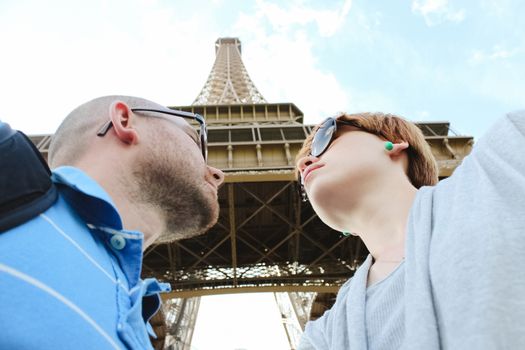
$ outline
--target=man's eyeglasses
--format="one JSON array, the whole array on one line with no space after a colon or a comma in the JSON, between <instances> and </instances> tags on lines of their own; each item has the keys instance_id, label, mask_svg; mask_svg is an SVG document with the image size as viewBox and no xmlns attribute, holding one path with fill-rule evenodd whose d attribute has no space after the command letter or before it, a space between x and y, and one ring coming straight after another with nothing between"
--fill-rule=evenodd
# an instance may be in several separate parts
<instances>
[{"instance_id":1,"label":"man's eyeglasses","mask_svg":"<svg viewBox=\"0 0 525 350\"><path fill-rule=\"evenodd\" d=\"M338 120L332 117L330 117L323 121L320 125L315 134L311 144L310 153L312 156L317 157L321 155L326 151L333 140L336 134L337 130L337 124L341 124L359 127L359 126L356 122L343 120Z\"/></svg>"},{"instance_id":2,"label":"man's eyeglasses","mask_svg":"<svg viewBox=\"0 0 525 350\"><path fill-rule=\"evenodd\" d=\"M199 138L200 140L200 146L205 162L207 161L207 130L205 120L203 116L189 112L178 110L174 110L166 108L165 110L148 108L131 108L131 111L136 112L150 112L157 113L190 119L195 120L200 124ZM97 133L97 136L104 137L109 130L113 125L111 119L101 127ZM169 120L173 120L171 118L159 115L151 114L144 114L145 116L152 117L161 118Z\"/></svg>"}]
</instances>

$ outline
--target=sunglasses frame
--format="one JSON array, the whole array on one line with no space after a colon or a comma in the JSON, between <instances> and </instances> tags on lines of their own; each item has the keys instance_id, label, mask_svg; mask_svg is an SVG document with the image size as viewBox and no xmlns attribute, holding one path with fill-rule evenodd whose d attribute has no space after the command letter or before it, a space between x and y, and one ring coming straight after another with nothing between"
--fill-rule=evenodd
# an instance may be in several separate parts
<instances>
[{"instance_id":1,"label":"sunglasses frame","mask_svg":"<svg viewBox=\"0 0 525 350\"><path fill-rule=\"evenodd\" d=\"M333 117L328 117L330 118L325 119L316 130L310 146L310 155L316 157L321 156L328 148L332 142L334 138L334 136L337 132L337 123L352 126L359 128L359 125L355 121L339 120ZM320 131L329 127L333 127L333 128L328 141L321 151L316 154L311 153L313 148L316 141L316 137Z\"/></svg>"}]
</instances>

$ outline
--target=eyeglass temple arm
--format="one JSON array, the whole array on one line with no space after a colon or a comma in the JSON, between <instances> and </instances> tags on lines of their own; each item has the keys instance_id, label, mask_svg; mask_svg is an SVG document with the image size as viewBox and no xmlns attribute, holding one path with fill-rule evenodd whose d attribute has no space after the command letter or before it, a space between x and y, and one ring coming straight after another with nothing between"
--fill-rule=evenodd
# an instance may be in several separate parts
<instances>
[{"instance_id":1,"label":"eyeglass temple arm","mask_svg":"<svg viewBox=\"0 0 525 350\"><path fill-rule=\"evenodd\" d=\"M97 136L101 136L101 137L106 135L109 130L113 125L111 120L110 120L107 122L98 130L97 135Z\"/></svg>"},{"instance_id":2,"label":"eyeglass temple arm","mask_svg":"<svg viewBox=\"0 0 525 350\"><path fill-rule=\"evenodd\" d=\"M195 119L201 122L204 122L204 118L201 115L189 112L178 110L160 110L156 109L140 108L134 108L130 109L134 112L137 111L151 112L162 113L170 115L182 117L184 118Z\"/></svg>"}]
</instances>

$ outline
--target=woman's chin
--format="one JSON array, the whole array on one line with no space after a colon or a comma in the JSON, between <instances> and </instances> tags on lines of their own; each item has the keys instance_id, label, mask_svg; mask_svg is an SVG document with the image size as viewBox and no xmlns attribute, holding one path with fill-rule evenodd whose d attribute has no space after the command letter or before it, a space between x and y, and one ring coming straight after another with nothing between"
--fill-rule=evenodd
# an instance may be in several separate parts
<instances>
[{"instance_id":1,"label":"woman's chin","mask_svg":"<svg viewBox=\"0 0 525 350\"><path fill-rule=\"evenodd\" d=\"M334 186L324 186L320 183L316 183L308 190L308 197L311 203L314 210L319 211L333 210L333 208L344 205L345 201L344 191L341 189L334 188Z\"/></svg>"},{"instance_id":2,"label":"woman's chin","mask_svg":"<svg viewBox=\"0 0 525 350\"><path fill-rule=\"evenodd\" d=\"M347 228L342 227L347 219L348 212L353 204L351 200L352 196L341 188L337 191L329 189L322 190L321 188L312 188L308 196L312 207L318 216L326 225L335 230L340 231L345 231Z\"/></svg>"}]
</instances>

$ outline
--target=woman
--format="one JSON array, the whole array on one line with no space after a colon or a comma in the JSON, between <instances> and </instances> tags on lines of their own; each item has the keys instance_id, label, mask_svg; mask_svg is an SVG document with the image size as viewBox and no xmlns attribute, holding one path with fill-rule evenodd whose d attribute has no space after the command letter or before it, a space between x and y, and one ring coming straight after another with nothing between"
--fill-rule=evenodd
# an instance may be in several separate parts
<instances>
[{"instance_id":1,"label":"woman","mask_svg":"<svg viewBox=\"0 0 525 350\"><path fill-rule=\"evenodd\" d=\"M326 224L336 230L360 236L371 253L355 274L341 289L334 306L319 319L307 325L299 349L512 349L525 348L525 244L525 112L517 112L503 117L490 132L480 140L451 177L437 184L437 166L420 130L413 124L397 116L378 114L341 115L321 123L307 139L298 157L298 168L305 191L315 211Z\"/></svg>"}]
</instances>

